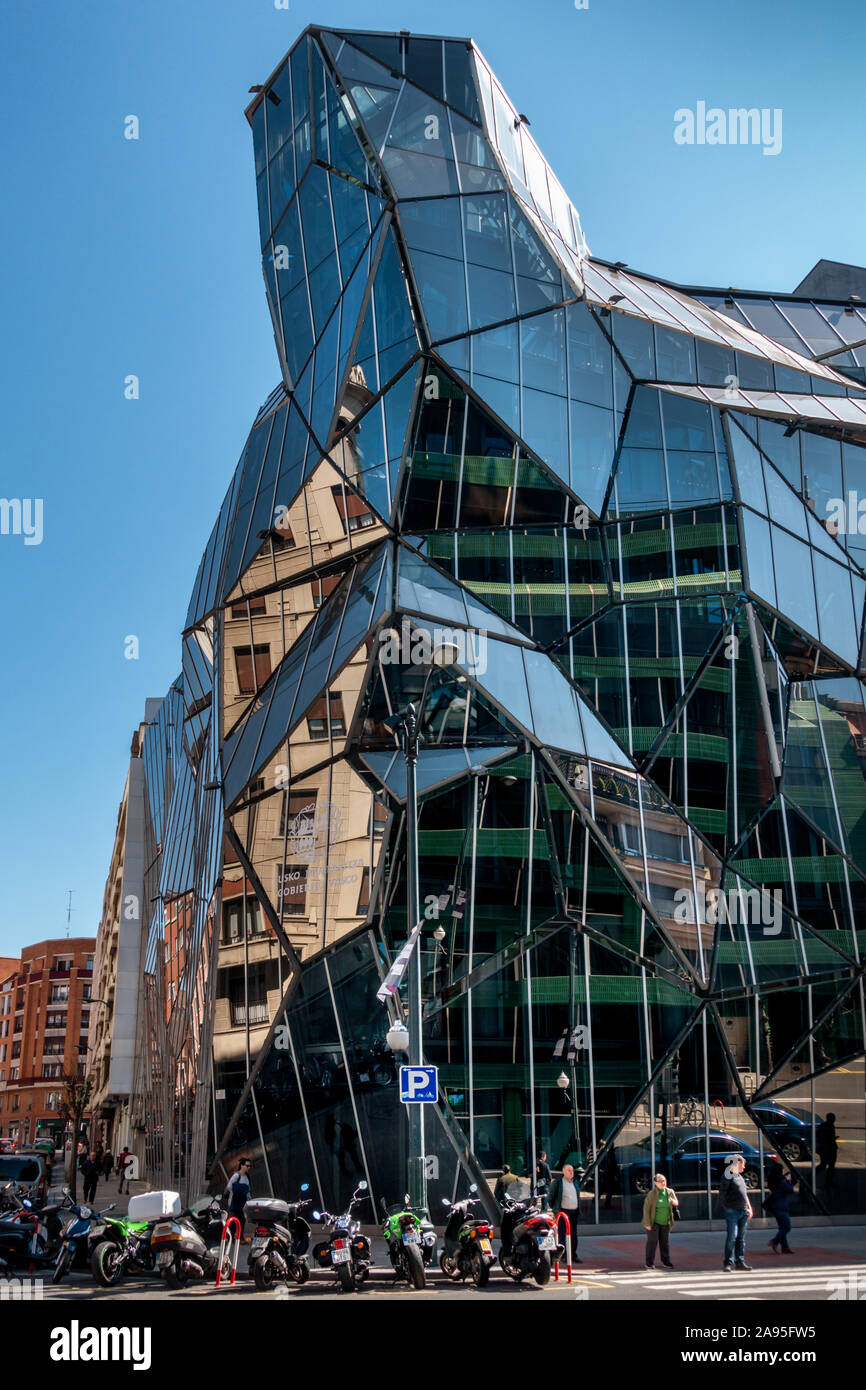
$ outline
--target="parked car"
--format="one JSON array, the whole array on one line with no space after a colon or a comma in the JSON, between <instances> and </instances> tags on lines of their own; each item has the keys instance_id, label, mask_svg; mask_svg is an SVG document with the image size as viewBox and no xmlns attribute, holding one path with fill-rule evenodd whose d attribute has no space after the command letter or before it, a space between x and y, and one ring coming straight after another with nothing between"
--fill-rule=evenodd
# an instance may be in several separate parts
<instances>
[{"instance_id":1,"label":"parked car","mask_svg":"<svg viewBox=\"0 0 866 1390\"><path fill-rule=\"evenodd\" d=\"M19 1187L33 1190L34 1196L43 1201L47 1195L47 1173L44 1155L38 1153L0 1154L0 1183L13 1182Z\"/></svg>"},{"instance_id":2,"label":"parked car","mask_svg":"<svg viewBox=\"0 0 866 1390\"><path fill-rule=\"evenodd\" d=\"M760 1120L780 1154L790 1163L809 1160L811 1155L812 1116L809 1111L771 1101L762 1101L751 1106L751 1111ZM815 1115L816 1126L822 1122L822 1116Z\"/></svg>"},{"instance_id":3,"label":"parked car","mask_svg":"<svg viewBox=\"0 0 866 1390\"><path fill-rule=\"evenodd\" d=\"M0 1154L12 1153L15 1152L16 1146L16 1140L9 1138L0 1138Z\"/></svg>"},{"instance_id":4,"label":"parked car","mask_svg":"<svg viewBox=\"0 0 866 1390\"><path fill-rule=\"evenodd\" d=\"M655 1168L652 1163L652 1154L649 1136L635 1144L616 1148L616 1156L625 1187L627 1173L628 1186L636 1193L647 1193L652 1186L654 1171L664 1171L669 1183L678 1190L703 1190L706 1186L707 1143L705 1134L690 1127L669 1128L667 1139L667 1161L662 1164L660 1134L655 1135ZM746 1158L746 1168L743 1175L749 1188L760 1187L761 1159L759 1149L746 1141L724 1132L710 1130L709 1137L710 1175L712 1187L716 1187L724 1174L726 1164L735 1153L741 1153ZM772 1153L764 1152L765 1170L773 1161Z\"/></svg>"}]
</instances>

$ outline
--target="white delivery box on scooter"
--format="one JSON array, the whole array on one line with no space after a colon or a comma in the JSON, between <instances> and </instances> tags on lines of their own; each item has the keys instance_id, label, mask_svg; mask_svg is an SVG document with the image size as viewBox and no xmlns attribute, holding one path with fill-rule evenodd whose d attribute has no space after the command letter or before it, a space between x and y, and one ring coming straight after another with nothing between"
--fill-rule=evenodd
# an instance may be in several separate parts
<instances>
[{"instance_id":1,"label":"white delivery box on scooter","mask_svg":"<svg viewBox=\"0 0 866 1390\"><path fill-rule=\"evenodd\" d=\"M129 1200L127 1216L130 1221L152 1221L162 1218L179 1216L182 1209L180 1193L166 1190L156 1190L133 1196Z\"/></svg>"}]
</instances>

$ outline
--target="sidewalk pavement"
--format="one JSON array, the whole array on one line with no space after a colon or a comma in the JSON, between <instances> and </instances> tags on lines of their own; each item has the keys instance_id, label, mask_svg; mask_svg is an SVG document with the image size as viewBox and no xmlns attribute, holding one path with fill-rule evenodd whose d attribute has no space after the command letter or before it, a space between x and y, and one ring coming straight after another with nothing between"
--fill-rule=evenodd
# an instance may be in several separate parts
<instances>
[{"instance_id":1,"label":"sidewalk pavement","mask_svg":"<svg viewBox=\"0 0 866 1390\"><path fill-rule=\"evenodd\" d=\"M767 1244L775 1230L775 1223L749 1227L746 1245L746 1259L755 1269L845 1264L866 1259L866 1226L806 1226L792 1229L789 1238L793 1254L779 1256ZM584 1265L614 1272L644 1268L645 1237L638 1234L608 1235L584 1235L579 1231L578 1253ZM721 1226L719 1230L679 1232L675 1227L671 1236L671 1253L677 1269L694 1271L718 1268L722 1265L726 1230Z\"/></svg>"},{"instance_id":2,"label":"sidewalk pavement","mask_svg":"<svg viewBox=\"0 0 866 1390\"><path fill-rule=\"evenodd\" d=\"M123 1194L119 1194L119 1177L113 1173L108 1179L100 1179L97 1186L96 1197L92 1204L95 1210L100 1210L112 1203L116 1204L112 1215L125 1215L128 1209L129 1197L148 1191L150 1186L146 1181L134 1180L129 1183L130 1193L125 1182ZM52 1185L51 1192L53 1196L59 1198L63 1187L67 1182L65 1175L57 1180L57 1169L55 1168L55 1180ZM82 1202L84 1181L82 1174L78 1172L76 1179L76 1201Z\"/></svg>"}]
</instances>

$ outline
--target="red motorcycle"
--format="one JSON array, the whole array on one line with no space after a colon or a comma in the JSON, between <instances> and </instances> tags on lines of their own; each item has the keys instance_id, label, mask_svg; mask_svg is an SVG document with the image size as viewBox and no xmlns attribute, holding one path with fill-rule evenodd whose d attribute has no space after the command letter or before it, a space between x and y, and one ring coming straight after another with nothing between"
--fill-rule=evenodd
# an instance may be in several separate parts
<instances>
[{"instance_id":1,"label":"red motorcycle","mask_svg":"<svg viewBox=\"0 0 866 1390\"><path fill-rule=\"evenodd\" d=\"M518 1201L506 1201L501 1222L501 1245L499 1257L502 1268L517 1283L529 1276L534 1278L538 1285L545 1285L550 1280L552 1264L563 1257L564 1249L558 1242L555 1216L549 1212L542 1211L534 1197Z\"/></svg>"}]
</instances>

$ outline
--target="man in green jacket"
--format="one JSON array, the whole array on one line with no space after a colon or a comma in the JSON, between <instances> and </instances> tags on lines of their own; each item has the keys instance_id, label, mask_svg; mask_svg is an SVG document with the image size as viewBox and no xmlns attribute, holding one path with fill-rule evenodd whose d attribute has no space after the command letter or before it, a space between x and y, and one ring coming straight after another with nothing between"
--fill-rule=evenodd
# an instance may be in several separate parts
<instances>
[{"instance_id":1,"label":"man in green jacket","mask_svg":"<svg viewBox=\"0 0 866 1390\"><path fill-rule=\"evenodd\" d=\"M661 1260L664 1267L670 1269L674 1268L670 1258L669 1238L674 1219L674 1211L678 1206L678 1199L673 1189L668 1187L665 1175L656 1173L653 1186L646 1196L643 1209L642 1224L648 1232L645 1259L647 1269L653 1269L656 1249L660 1247Z\"/></svg>"}]
</instances>

